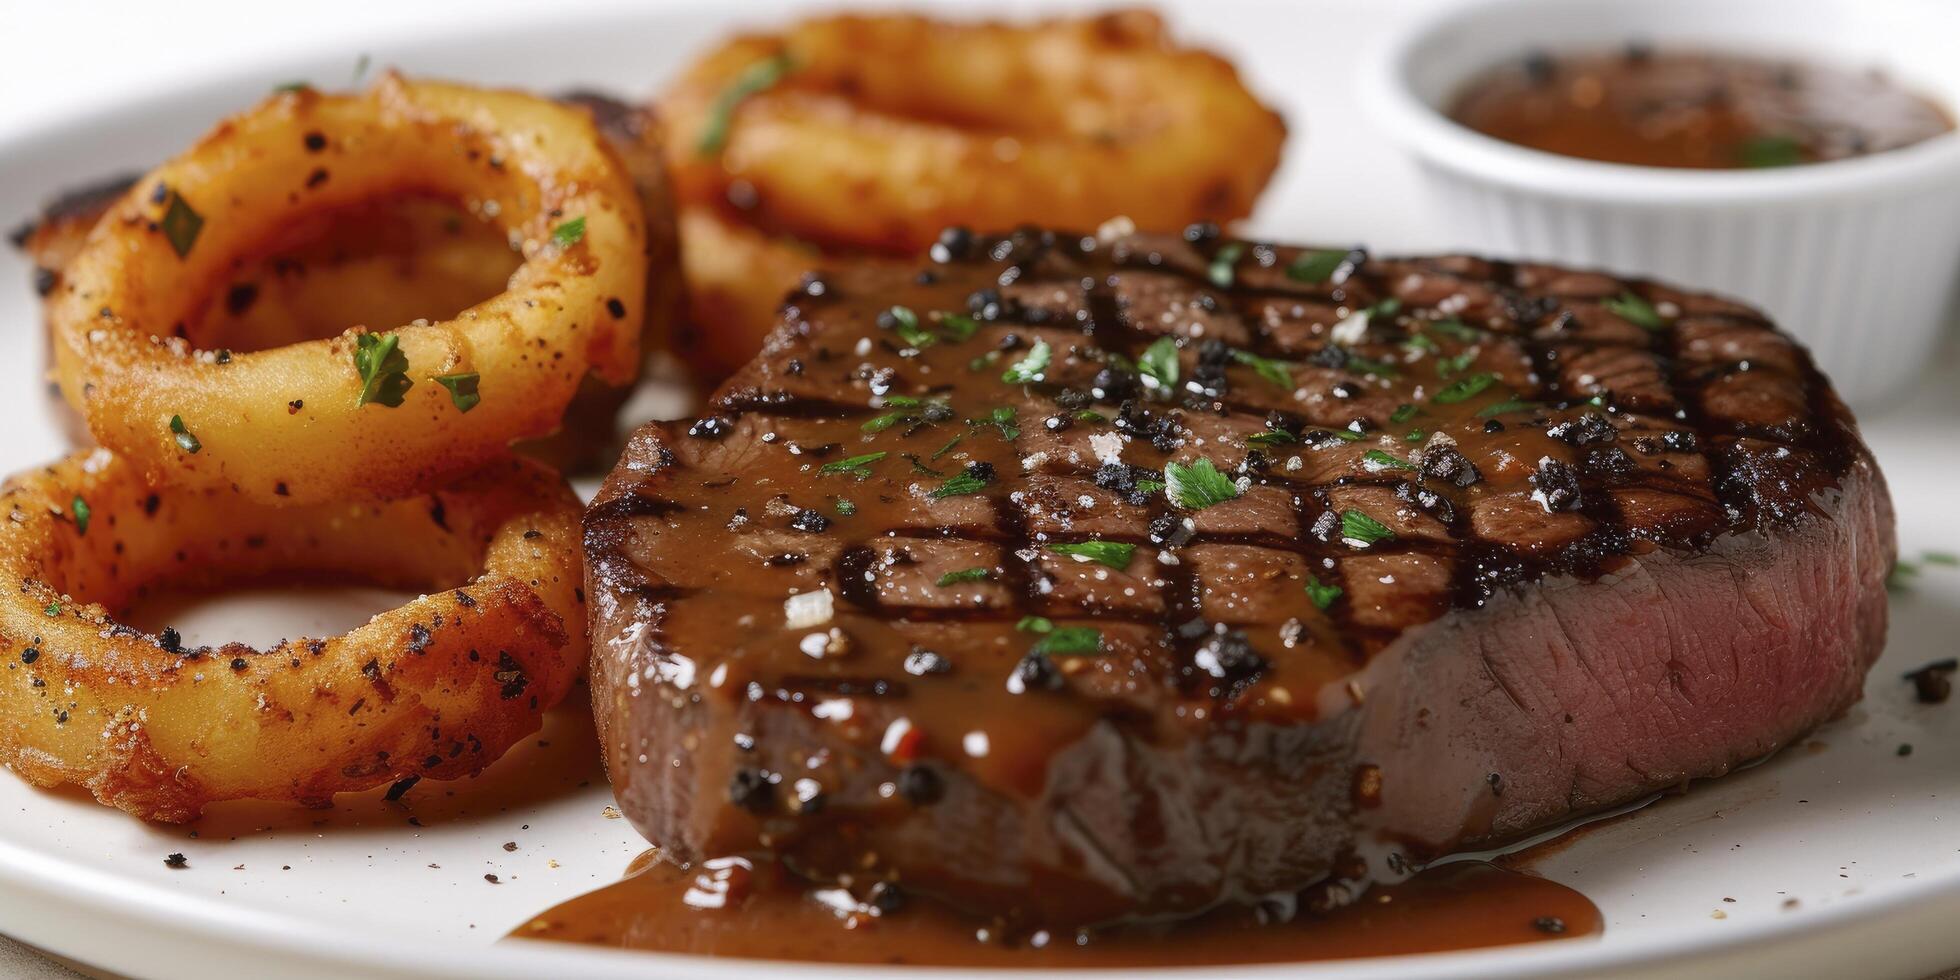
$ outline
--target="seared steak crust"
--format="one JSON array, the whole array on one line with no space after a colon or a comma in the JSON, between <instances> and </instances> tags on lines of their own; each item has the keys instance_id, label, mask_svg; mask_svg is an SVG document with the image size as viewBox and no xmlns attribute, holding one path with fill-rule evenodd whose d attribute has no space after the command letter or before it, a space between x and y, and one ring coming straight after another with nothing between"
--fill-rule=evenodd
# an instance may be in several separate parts
<instances>
[{"instance_id":1,"label":"seared steak crust","mask_svg":"<svg viewBox=\"0 0 1960 980\"><path fill-rule=\"evenodd\" d=\"M642 428L586 515L595 705L619 804L675 860L766 849L811 879L860 887L885 879L986 915L1064 925L1181 915L1225 902L1276 901L1325 878L1361 878L1465 845L1495 842L1732 767L1776 749L1851 705L1883 643L1894 528L1885 487L1847 412L1799 347L1741 304L1602 274L1457 257L1394 259L1239 242L1198 227L1181 236L1018 234L978 240L953 231L919 268L866 267L807 284L764 352L716 393L709 418Z\"/></svg>"}]
</instances>

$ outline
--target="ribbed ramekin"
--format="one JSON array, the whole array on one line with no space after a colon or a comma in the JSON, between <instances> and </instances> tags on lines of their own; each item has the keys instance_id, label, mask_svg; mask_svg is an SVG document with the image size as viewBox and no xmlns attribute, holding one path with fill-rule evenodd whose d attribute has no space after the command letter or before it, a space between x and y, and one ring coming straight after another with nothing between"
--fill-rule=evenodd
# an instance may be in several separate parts
<instances>
[{"instance_id":1,"label":"ribbed ramekin","mask_svg":"<svg viewBox=\"0 0 1960 980\"><path fill-rule=\"evenodd\" d=\"M1938 342L1960 270L1960 135L1951 133L1913 146L1862 158L1772 170L1689 171L1608 164L1549 154L1493 139L1451 121L1443 109L1464 83L1483 70L1534 52L1610 48L1636 40L1667 46L1780 55L1806 61L1886 69L1899 82L1954 109L1960 96L1960 3L1900 0L1498 0L1443 8L1407 25L1373 53L1362 81L1363 98L1377 123L1414 155L1454 246L1494 256L1537 259L1648 276L1731 295L1761 307L1808 346L1846 400L1859 407L1878 407L1906 388Z\"/></svg>"}]
</instances>

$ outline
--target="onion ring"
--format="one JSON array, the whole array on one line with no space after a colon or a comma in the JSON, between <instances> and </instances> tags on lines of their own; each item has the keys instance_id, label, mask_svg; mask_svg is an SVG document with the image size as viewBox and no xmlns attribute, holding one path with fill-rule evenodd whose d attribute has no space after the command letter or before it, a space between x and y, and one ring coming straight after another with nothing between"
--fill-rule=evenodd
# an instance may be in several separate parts
<instances>
[{"instance_id":1,"label":"onion ring","mask_svg":"<svg viewBox=\"0 0 1960 980\"><path fill-rule=\"evenodd\" d=\"M235 487L246 500L297 503L399 495L433 488L501 453L513 440L551 433L588 372L615 386L637 377L647 234L633 185L586 112L527 95L405 81L390 74L361 96L328 96L307 89L283 93L218 127L186 154L149 175L98 224L50 297L57 378L99 442L126 457L155 485ZM387 334L351 329L337 337L248 352L198 351L180 332L189 316L252 248L308 214L413 191L456 199L503 229L525 256L505 291L448 321L395 327Z\"/></svg>"},{"instance_id":2,"label":"onion ring","mask_svg":"<svg viewBox=\"0 0 1960 980\"><path fill-rule=\"evenodd\" d=\"M661 100L671 166L682 203L749 205L754 224L823 245L909 253L925 247L948 225L997 230L1025 222L1085 230L1124 214L1145 230L1170 230L1203 219L1221 223L1245 216L1277 165L1286 127L1280 117L1248 92L1231 64L1218 56L1172 44L1158 16L1139 10L1021 25L943 22L912 15L836 16L804 21L781 33L737 37L687 70Z\"/></svg>"},{"instance_id":3,"label":"onion ring","mask_svg":"<svg viewBox=\"0 0 1960 980\"><path fill-rule=\"evenodd\" d=\"M493 463L437 493L385 503L266 507L228 489L151 489L136 464L96 449L14 478L0 494L0 573L8 584L0 612L0 761L37 785L77 784L105 804L157 821L188 821L215 800L254 799L323 803L333 795L411 777L452 778L477 772L539 726L542 712L564 696L586 657L577 500L560 478L539 463L510 459ZM154 637L114 621L110 613L161 580L204 588L290 573L429 591L340 637L289 640L263 652L241 644L186 650L170 630Z\"/></svg>"},{"instance_id":4,"label":"onion ring","mask_svg":"<svg viewBox=\"0 0 1960 980\"><path fill-rule=\"evenodd\" d=\"M673 348L688 364L714 378L731 373L752 357L776 323L785 297L807 272L820 271L826 258L817 248L728 219L711 207L687 206L680 209L681 265L687 283L688 325L677 333Z\"/></svg>"}]
</instances>

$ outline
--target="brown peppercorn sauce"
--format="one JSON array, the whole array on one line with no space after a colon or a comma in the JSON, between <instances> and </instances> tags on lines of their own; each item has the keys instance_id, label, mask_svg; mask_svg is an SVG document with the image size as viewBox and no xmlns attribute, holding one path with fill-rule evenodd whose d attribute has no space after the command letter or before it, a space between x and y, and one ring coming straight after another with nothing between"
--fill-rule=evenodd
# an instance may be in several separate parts
<instances>
[{"instance_id":1,"label":"brown peppercorn sauce","mask_svg":"<svg viewBox=\"0 0 1960 980\"><path fill-rule=\"evenodd\" d=\"M1500 140L1564 156L1649 167L1717 169L1773 167L1847 159L1908 147L1954 130L1953 118L1943 107L1876 71L1856 71L1831 65L1700 51L1658 51L1632 44L1622 51L1581 51L1558 56L1536 53L1486 72L1463 88L1448 112L1459 123Z\"/></svg>"}]
</instances>

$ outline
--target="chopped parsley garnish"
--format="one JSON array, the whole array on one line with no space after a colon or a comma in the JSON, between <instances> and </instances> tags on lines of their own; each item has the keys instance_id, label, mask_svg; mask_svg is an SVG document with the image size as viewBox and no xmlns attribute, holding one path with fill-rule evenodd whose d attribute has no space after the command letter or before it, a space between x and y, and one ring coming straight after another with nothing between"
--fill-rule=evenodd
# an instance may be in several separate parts
<instances>
[{"instance_id":1,"label":"chopped parsley garnish","mask_svg":"<svg viewBox=\"0 0 1960 980\"><path fill-rule=\"evenodd\" d=\"M1397 316L1402 308L1402 301L1396 297L1388 297L1367 308L1366 312L1371 321L1377 318L1391 318Z\"/></svg>"},{"instance_id":2,"label":"chopped parsley garnish","mask_svg":"<svg viewBox=\"0 0 1960 980\"><path fill-rule=\"evenodd\" d=\"M179 415L173 415L168 426L177 445L187 453L195 454L201 450L201 443L195 435L190 432Z\"/></svg>"},{"instance_id":3,"label":"chopped parsley garnish","mask_svg":"<svg viewBox=\"0 0 1960 980\"><path fill-rule=\"evenodd\" d=\"M1137 369L1147 383L1157 390L1168 391L1176 388L1180 375L1177 344L1174 338L1166 336L1155 341L1138 356Z\"/></svg>"},{"instance_id":4,"label":"chopped parsley garnish","mask_svg":"<svg viewBox=\"0 0 1960 980\"><path fill-rule=\"evenodd\" d=\"M1271 446L1295 444L1299 441L1297 437L1290 433L1280 429L1268 428L1263 431L1251 435L1246 438L1246 442L1250 444Z\"/></svg>"},{"instance_id":5,"label":"chopped parsley garnish","mask_svg":"<svg viewBox=\"0 0 1960 980\"><path fill-rule=\"evenodd\" d=\"M1032 648L1032 652L1042 655L1059 654L1065 655L1094 653L1100 650L1100 634L1098 630L1087 627L1067 627L1057 628L1048 618L1037 616L1024 616L1016 625L1016 631L1035 633L1041 637Z\"/></svg>"},{"instance_id":6,"label":"chopped parsley garnish","mask_svg":"<svg viewBox=\"0 0 1960 980\"><path fill-rule=\"evenodd\" d=\"M1209 459L1201 458L1189 465L1171 462L1165 466L1165 479L1167 495L1174 504L1188 510L1200 510L1235 498L1240 494L1233 480L1216 469Z\"/></svg>"},{"instance_id":7,"label":"chopped parsley garnish","mask_svg":"<svg viewBox=\"0 0 1960 980\"><path fill-rule=\"evenodd\" d=\"M961 441L963 437L959 435L955 435L952 439L931 454L928 458L935 461L949 452Z\"/></svg>"},{"instance_id":8,"label":"chopped parsley garnish","mask_svg":"<svg viewBox=\"0 0 1960 980\"><path fill-rule=\"evenodd\" d=\"M945 478L944 471L932 468L926 465L917 454L908 452L901 455L911 464L914 473L939 479Z\"/></svg>"},{"instance_id":9,"label":"chopped parsley garnish","mask_svg":"<svg viewBox=\"0 0 1960 980\"><path fill-rule=\"evenodd\" d=\"M1037 339L1023 358L1010 366L1002 375L1003 382L1014 384L1025 384L1041 380L1052 359L1052 349L1046 341Z\"/></svg>"},{"instance_id":10,"label":"chopped parsley garnish","mask_svg":"<svg viewBox=\"0 0 1960 980\"><path fill-rule=\"evenodd\" d=\"M52 602L44 607L44 614L50 617L58 617L61 613L62 608L59 602Z\"/></svg>"},{"instance_id":11,"label":"chopped parsley garnish","mask_svg":"<svg viewBox=\"0 0 1960 980\"><path fill-rule=\"evenodd\" d=\"M479 372L466 372L437 376L435 380L449 391L452 402L461 413L467 413L481 402L481 396L478 390L480 377Z\"/></svg>"},{"instance_id":12,"label":"chopped parsley garnish","mask_svg":"<svg viewBox=\"0 0 1960 980\"><path fill-rule=\"evenodd\" d=\"M989 569L982 567L973 567L943 574L936 582L937 586L946 587L958 584L989 580L992 574Z\"/></svg>"},{"instance_id":13,"label":"chopped parsley garnish","mask_svg":"<svg viewBox=\"0 0 1960 980\"><path fill-rule=\"evenodd\" d=\"M1246 249L1243 242L1230 242L1219 247L1210 263L1208 270L1208 278L1213 285L1221 289L1229 289L1234 285L1236 278L1236 266Z\"/></svg>"},{"instance_id":14,"label":"chopped parsley garnish","mask_svg":"<svg viewBox=\"0 0 1960 980\"><path fill-rule=\"evenodd\" d=\"M1458 380L1436 392L1432 397L1432 401L1443 404L1456 404L1472 398L1486 390L1497 381L1497 376L1490 373L1479 373Z\"/></svg>"},{"instance_id":15,"label":"chopped parsley garnish","mask_svg":"<svg viewBox=\"0 0 1960 980\"><path fill-rule=\"evenodd\" d=\"M1328 281L1346 260L1349 253L1341 250L1324 250L1301 253L1289 265L1285 273L1291 280L1309 283L1318 283Z\"/></svg>"},{"instance_id":16,"label":"chopped parsley garnish","mask_svg":"<svg viewBox=\"0 0 1960 980\"><path fill-rule=\"evenodd\" d=\"M1785 136L1759 136L1744 141L1738 147L1738 159L1747 168L1771 168L1793 166L1804 162L1802 145L1795 139Z\"/></svg>"},{"instance_id":17,"label":"chopped parsley garnish","mask_svg":"<svg viewBox=\"0 0 1960 980\"><path fill-rule=\"evenodd\" d=\"M1233 350L1232 358L1239 363L1251 367L1263 379L1283 389L1292 389L1293 379L1285 362L1267 358L1242 350Z\"/></svg>"},{"instance_id":18,"label":"chopped parsley garnish","mask_svg":"<svg viewBox=\"0 0 1960 980\"><path fill-rule=\"evenodd\" d=\"M1335 436L1347 442L1357 442L1366 437L1363 433L1351 428L1342 428L1340 429L1328 430Z\"/></svg>"},{"instance_id":19,"label":"chopped parsley garnish","mask_svg":"<svg viewBox=\"0 0 1960 980\"><path fill-rule=\"evenodd\" d=\"M277 93L295 93L305 91L312 88L311 83L306 81L291 81L274 86L273 91Z\"/></svg>"},{"instance_id":20,"label":"chopped parsley garnish","mask_svg":"<svg viewBox=\"0 0 1960 980\"><path fill-rule=\"evenodd\" d=\"M968 424L974 426L995 426L1004 440L1011 441L1017 439L1020 434L1015 408L1007 407L996 407L984 418L969 419Z\"/></svg>"},{"instance_id":21,"label":"chopped parsley garnish","mask_svg":"<svg viewBox=\"0 0 1960 980\"><path fill-rule=\"evenodd\" d=\"M1611 312L1647 330L1658 331L1665 328L1665 320L1654 306L1641 297L1630 291L1626 291L1615 297L1604 301L1602 305Z\"/></svg>"},{"instance_id":22,"label":"chopped parsley garnish","mask_svg":"<svg viewBox=\"0 0 1960 980\"><path fill-rule=\"evenodd\" d=\"M1101 634L1097 629L1086 627L1061 627L1050 631L1034 644L1031 652L1042 655L1081 655L1098 653L1101 648Z\"/></svg>"},{"instance_id":23,"label":"chopped parsley garnish","mask_svg":"<svg viewBox=\"0 0 1960 980\"><path fill-rule=\"evenodd\" d=\"M980 329L977 321L967 315L955 313L941 314L938 321L941 329L955 342L962 342L972 338Z\"/></svg>"},{"instance_id":24,"label":"chopped parsley garnish","mask_svg":"<svg viewBox=\"0 0 1960 980\"><path fill-rule=\"evenodd\" d=\"M1413 335L1402 343L1403 349L1413 354L1421 352L1439 352L1440 348L1434 339L1426 334L1419 333Z\"/></svg>"},{"instance_id":25,"label":"chopped parsley garnish","mask_svg":"<svg viewBox=\"0 0 1960 980\"><path fill-rule=\"evenodd\" d=\"M950 404L941 399L929 399L923 400L914 397L893 395L883 398L883 405L893 410L872 418L861 424L860 429L867 434L875 434L891 428L901 422L911 423L917 425L927 425L951 419L954 414Z\"/></svg>"},{"instance_id":26,"label":"chopped parsley garnish","mask_svg":"<svg viewBox=\"0 0 1960 980\"><path fill-rule=\"evenodd\" d=\"M868 434L874 434L885 431L903 419L904 413L897 411L892 411L872 418L861 424L861 432Z\"/></svg>"},{"instance_id":27,"label":"chopped parsley garnish","mask_svg":"<svg viewBox=\"0 0 1960 980\"><path fill-rule=\"evenodd\" d=\"M579 242L584 236L586 229L586 219L583 215L561 223L552 229L551 235L552 240L561 250L569 248Z\"/></svg>"},{"instance_id":28,"label":"chopped parsley garnish","mask_svg":"<svg viewBox=\"0 0 1960 980\"><path fill-rule=\"evenodd\" d=\"M82 496L77 494L71 500L71 510L79 534L86 534L89 526L92 511Z\"/></svg>"},{"instance_id":29,"label":"chopped parsley garnish","mask_svg":"<svg viewBox=\"0 0 1960 980\"><path fill-rule=\"evenodd\" d=\"M1323 611L1327 610L1343 591L1340 587L1323 583L1309 572L1305 586L1305 591L1316 608Z\"/></svg>"},{"instance_id":30,"label":"chopped parsley garnish","mask_svg":"<svg viewBox=\"0 0 1960 980\"><path fill-rule=\"evenodd\" d=\"M1425 430L1418 428L1412 428L1403 437L1404 441L1411 444L1421 443L1426 438L1427 434Z\"/></svg>"},{"instance_id":31,"label":"chopped parsley garnish","mask_svg":"<svg viewBox=\"0 0 1960 980\"><path fill-rule=\"evenodd\" d=\"M946 481L939 487L929 492L928 496L934 499L942 499L955 496L978 494L988 486L989 481L969 470L956 475Z\"/></svg>"},{"instance_id":32,"label":"chopped parsley garnish","mask_svg":"<svg viewBox=\"0 0 1960 980\"><path fill-rule=\"evenodd\" d=\"M1463 323L1460 319L1452 317L1432 321L1427 325L1429 329L1448 337L1465 342L1475 342L1481 338L1479 332Z\"/></svg>"},{"instance_id":33,"label":"chopped parsley garnish","mask_svg":"<svg viewBox=\"0 0 1960 980\"><path fill-rule=\"evenodd\" d=\"M826 463L819 467L819 473L825 475L848 474L859 480L867 479L871 474L870 466L886 458L889 454L883 450L850 457Z\"/></svg>"},{"instance_id":34,"label":"chopped parsley garnish","mask_svg":"<svg viewBox=\"0 0 1960 980\"><path fill-rule=\"evenodd\" d=\"M160 229L173 249L180 258L187 257L200 234L205 219L178 195L173 189L170 193L165 212L160 223Z\"/></svg>"},{"instance_id":35,"label":"chopped parsley garnish","mask_svg":"<svg viewBox=\"0 0 1960 980\"><path fill-rule=\"evenodd\" d=\"M1140 479L1135 482L1135 487L1138 492L1148 496L1164 490L1166 485L1163 481L1148 479Z\"/></svg>"},{"instance_id":36,"label":"chopped parsley garnish","mask_svg":"<svg viewBox=\"0 0 1960 980\"><path fill-rule=\"evenodd\" d=\"M1418 407L1410 403L1405 403L1398 406L1390 416L1390 422L1399 423L1405 422L1414 417L1419 411Z\"/></svg>"},{"instance_id":37,"label":"chopped parsley garnish","mask_svg":"<svg viewBox=\"0 0 1960 980\"><path fill-rule=\"evenodd\" d=\"M1108 424L1109 419L1097 411L1084 409L1077 412L1073 417L1076 421L1088 424Z\"/></svg>"},{"instance_id":38,"label":"chopped parsley garnish","mask_svg":"<svg viewBox=\"0 0 1960 980\"><path fill-rule=\"evenodd\" d=\"M1398 374L1397 367L1386 362L1350 353L1345 358L1345 365L1348 369L1365 376L1371 376L1392 377Z\"/></svg>"},{"instance_id":39,"label":"chopped parsley garnish","mask_svg":"<svg viewBox=\"0 0 1960 980\"><path fill-rule=\"evenodd\" d=\"M893 325L892 329L907 346L914 348L924 348L936 342L936 337L922 329L917 314L909 307L894 305L886 311Z\"/></svg>"},{"instance_id":40,"label":"chopped parsley garnish","mask_svg":"<svg viewBox=\"0 0 1960 980\"><path fill-rule=\"evenodd\" d=\"M1928 551L1921 553L1920 560L1927 564L1946 566L1960 566L1960 556L1952 552L1940 551Z\"/></svg>"},{"instance_id":41,"label":"chopped parsley garnish","mask_svg":"<svg viewBox=\"0 0 1960 980\"><path fill-rule=\"evenodd\" d=\"M1345 540L1363 547L1369 546L1380 541L1393 539L1395 536L1391 529L1358 510L1349 509L1340 513L1341 536Z\"/></svg>"},{"instance_id":42,"label":"chopped parsley garnish","mask_svg":"<svg viewBox=\"0 0 1960 980\"><path fill-rule=\"evenodd\" d=\"M1398 469L1415 470L1415 466L1409 462L1379 449L1370 449L1364 455L1364 467L1371 472L1378 472L1388 469Z\"/></svg>"},{"instance_id":43,"label":"chopped parsley garnish","mask_svg":"<svg viewBox=\"0 0 1960 980\"><path fill-rule=\"evenodd\" d=\"M1132 561L1136 548L1134 544L1104 541L1090 541L1086 542L1050 544L1048 551L1077 558L1086 561L1092 561L1120 571L1126 569Z\"/></svg>"},{"instance_id":44,"label":"chopped parsley garnish","mask_svg":"<svg viewBox=\"0 0 1960 980\"><path fill-rule=\"evenodd\" d=\"M404 353L399 350L399 337L395 332L383 334L364 333L357 337L354 363L363 384L357 399L357 407L377 402L387 407L399 407L413 383L408 376L409 363Z\"/></svg>"},{"instance_id":45,"label":"chopped parsley garnish","mask_svg":"<svg viewBox=\"0 0 1960 980\"><path fill-rule=\"evenodd\" d=\"M847 517L852 516L857 512L857 508L854 502L847 498L840 498L835 499L834 509L839 515Z\"/></svg>"},{"instance_id":46,"label":"chopped parsley garnish","mask_svg":"<svg viewBox=\"0 0 1960 980\"><path fill-rule=\"evenodd\" d=\"M1507 400L1489 405L1479 410L1475 415L1480 418L1490 418L1498 415L1531 410L1540 407L1539 403L1514 399Z\"/></svg>"},{"instance_id":47,"label":"chopped parsley garnish","mask_svg":"<svg viewBox=\"0 0 1960 980\"><path fill-rule=\"evenodd\" d=\"M773 87L793 68L793 60L786 54L779 54L749 65L719 94L710 109L709 116L696 146L697 155L711 156L720 152L726 144L736 109L749 98Z\"/></svg>"},{"instance_id":48,"label":"chopped parsley garnish","mask_svg":"<svg viewBox=\"0 0 1960 980\"><path fill-rule=\"evenodd\" d=\"M1465 351L1456 355L1447 357L1440 357L1435 360L1436 371L1439 377L1446 380L1467 369L1476 361L1477 351Z\"/></svg>"}]
</instances>

